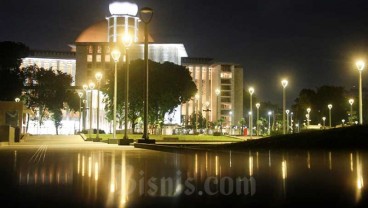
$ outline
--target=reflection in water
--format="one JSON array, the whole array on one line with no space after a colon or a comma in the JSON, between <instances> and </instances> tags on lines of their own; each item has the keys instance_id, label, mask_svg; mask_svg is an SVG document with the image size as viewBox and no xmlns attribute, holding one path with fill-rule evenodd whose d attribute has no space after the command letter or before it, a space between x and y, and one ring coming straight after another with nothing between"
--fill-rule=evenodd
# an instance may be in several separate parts
<instances>
[{"instance_id":1,"label":"reflection in water","mask_svg":"<svg viewBox=\"0 0 368 208\"><path fill-rule=\"evenodd\" d=\"M249 156L249 176L253 176L253 157L251 156Z\"/></svg>"},{"instance_id":2,"label":"reflection in water","mask_svg":"<svg viewBox=\"0 0 368 208\"><path fill-rule=\"evenodd\" d=\"M353 157L353 153L350 153L350 169L352 173L354 170L354 166Z\"/></svg>"},{"instance_id":3,"label":"reflection in water","mask_svg":"<svg viewBox=\"0 0 368 208\"><path fill-rule=\"evenodd\" d=\"M362 194L362 188L364 187L363 174L363 167L361 159L359 153L357 153L356 156L356 166L357 164L356 170L357 174L356 183L356 202L359 202L361 200Z\"/></svg>"},{"instance_id":4,"label":"reflection in water","mask_svg":"<svg viewBox=\"0 0 368 208\"><path fill-rule=\"evenodd\" d=\"M311 160L310 153L308 150L307 155L307 166L309 170L311 167Z\"/></svg>"},{"instance_id":5,"label":"reflection in water","mask_svg":"<svg viewBox=\"0 0 368 208\"><path fill-rule=\"evenodd\" d=\"M329 170L332 170L332 152L328 152L329 164Z\"/></svg>"},{"instance_id":6,"label":"reflection in water","mask_svg":"<svg viewBox=\"0 0 368 208\"><path fill-rule=\"evenodd\" d=\"M37 151L36 160L25 157L23 151L11 152L10 158L15 160L9 162L8 168L11 172L16 167L16 183L21 186L33 185L43 195L49 195L38 188L44 186L55 188L55 190L68 192L87 205L106 207L130 207L132 203L136 203L146 200L168 200L187 196L189 200L177 200L190 206L190 200L207 200L215 203L218 198L228 195L235 196L234 201L239 203L256 201L261 204L274 200L287 201L296 198L309 197L313 200L333 200L325 197L346 196L342 201L346 203L361 203L366 197L364 183L364 164L367 153L333 152L335 160L334 169L332 169L332 152L307 151L306 157L304 152L291 153L274 151L271 156L271 151L261 151L253 153L226 152L222 153L204 152L199 151L192 154L177 154L146 151L122 151L118 150L84 151L75 152L70 154L56 153L49 150L44 160L44 148ZM311 156L313 156L313 169L311 169ZM344 184L347 177L351 179L349 183ZM61 187L68 187L64 191ZM306 159L308 168L305 168ZM201 198L201 194L207 196ZM273 161L274 167L270 166ZM327 153L329 162L327 163Z\"/></svg>"}]
</instances>

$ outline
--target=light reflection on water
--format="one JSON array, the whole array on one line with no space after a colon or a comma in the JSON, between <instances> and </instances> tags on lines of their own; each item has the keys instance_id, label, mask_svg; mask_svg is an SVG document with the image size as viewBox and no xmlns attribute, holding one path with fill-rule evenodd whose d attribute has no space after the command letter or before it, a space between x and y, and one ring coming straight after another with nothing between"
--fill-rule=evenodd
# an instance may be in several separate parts
<instances>
[{"instance_id":1,"label":"light reflection on water","mask_svg":"<svg viewBox=\"0 0 368 208\"><path fill-rule=\"evenodd\" d=\"M164 153L152 151L125 151L117 149L69 151L51 150L41 146L35 151L17 150L10 152L0 151L0 157L11 155L9 163L1 162L1 168L9 171L10 178L2 177L2 181L14 181L8 186L17 187L20 193L26 194L29 187L34 187L32 196L41 199L46 196L50 196L50 201L55 193L66 200L74 200L83 206L118 207L127 207L135 205L143 206L152 203L165 204L174 200L177 205L190 205L190 201L216 205L233 203L232 206L250 205L263 206L280 206L293 204L332 203L337 196L340 200L338 205L345 206L353 206L367 201L367 195L364 185L364 177L368 174L365 170L368 154L359 152L306 151L284 152L261 151L244 153L232 152L198 152L191 154Z\"/></svg>"}]
</instances>

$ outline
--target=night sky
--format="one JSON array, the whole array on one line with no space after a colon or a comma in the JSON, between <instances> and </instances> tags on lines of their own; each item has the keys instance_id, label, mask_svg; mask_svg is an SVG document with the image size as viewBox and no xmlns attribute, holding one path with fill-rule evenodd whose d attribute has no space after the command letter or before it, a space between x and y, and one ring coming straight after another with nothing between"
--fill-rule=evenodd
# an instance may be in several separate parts
<instances>
[{"instance_id":1,"label":"night sky","mask_svg":"<svg viewBox=\"0 0 368 208\"><path fill-rule=\"evenodd\" d=\"M368 0L239 0L233 1L201 0L140 0L135 2L140 7L147 6L153 8L155 13L150 28L150 32L156 42L171 43L184 43L189 56L196 57L212 57L221 62L231 62L243 65L245 78L244 85L246 89L250 86L254 86L256 96L265 101L270 101L281 104L282 100L282 90L280 81L284 76L290 80L287 90L288 105L292 103L302 88L315 88L324 85L344 86L347 90L357 85L358 73L355 67L355 59L360 58L368 60ZM92 24L104 19L109 14L108 5L114 1L106 0L1 0L0 11L0 24L2 28L0 34L0 41L10 40L22 42L34 49L69 50L67 44L72 44L79 33ZM367 69L363 72L363 86L367 86L368 82Z\"/></svg>"}]
</instances>

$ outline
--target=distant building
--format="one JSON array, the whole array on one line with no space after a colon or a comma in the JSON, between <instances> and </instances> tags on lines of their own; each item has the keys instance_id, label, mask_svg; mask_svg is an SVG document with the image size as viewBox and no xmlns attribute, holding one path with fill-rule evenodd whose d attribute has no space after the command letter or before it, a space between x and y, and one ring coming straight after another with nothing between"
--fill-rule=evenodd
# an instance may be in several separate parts
<instances>
[{"instance_id":1,"label":"distant building","mask_svg":"<svg viewBox=\"0 0 368 208\"><path fill-rule=\"evenodd\" d=\"M203 116L207 117L209 121L213 122L218 121L221 117L224 121L223 126L228 127L231 125L236 125L241 118L243 118L243 68L239 65L231 63L225 63L217 62L210 58L182 58L182 65L188 68L197 87L199 96L198 103L195 97L189 102L182 105L182 114L183 118L182 122L188 124L190 115L197 111L202 112ZM220 95L216 94L216 89L220 90ZM206 111L207 109L212 111Z\"/></svg>"}]
</instances>

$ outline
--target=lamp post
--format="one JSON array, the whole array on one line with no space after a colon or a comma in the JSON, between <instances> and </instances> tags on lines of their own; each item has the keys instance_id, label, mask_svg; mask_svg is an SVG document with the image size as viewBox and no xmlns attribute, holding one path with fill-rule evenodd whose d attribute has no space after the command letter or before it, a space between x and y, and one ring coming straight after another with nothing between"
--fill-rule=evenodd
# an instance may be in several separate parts
<instances>
[{"instance_id":1,"label":"lamp post","mask_svg":"<svg viewBox=\"0 0 368 208\"><path fill-rule=\"evenodd\" d=\"M151 8L145 7L141 9L140 9L139 13L140 19L144 24L145 25L144 30L144 38L145 36L144 43L144 50L145 70L145 85L144 90L145 88L144 99L144 131L142 137L143 138L137 141L140 143L155 143L155 140L149 140L148 129L148 107L149 87L149 78L148 57L148 25L152 19L153 14L153 10Z\"/></svg>"},{"instance_id":2,"label":"lamp post","mask_svg":"<svg viewBox=\"0 0 368 208\"><path fill-rule=\"evenodd\" d=\"M326 117L322 117L323 123L323 129L325 129L325 123Z\"/></svg>"},{"instance_id":3,"label":"lamp post","mask_svg":"<svg viewBox=\"0 0 368 208\"><path fill-rule=\"evenodd\" d=\"M310 116L311 108L307 108L308 117L307 122L307 129L309 126L310 120Z\"/></svg>"},{"instance_id":4,"label":"lamp post","mask_svg":"<svg viewBox=\"0 0 368 208\"><path fill-rule=\"evenodd\" d=\"M282 123L283 127L283 134L287 133L286 132L285 124L285 120L286 104L286 90L285 90L288 84L288 81L285 79L281 81L281 82L283 89L283 125Z\"/></svg>"},{"instance_id":5,"label":"lamp post","mask_svg":"<svg viewBox=\"0 0 368 208\"><path fill-rule=\"evenodd\" d=\"M221 109L220 110L219 101L219 96L221 92L220 89L217 88L215 91L215 93L217 97L216 96L217 100L217 106L216 104L217 108L215 109L217 109L216 113L217 115L216 116L218 121L220 118L220 114L219 113Z\"/></svg>"},{"instance_id":6,"label":"lamp post","mask_svg":"<svg viewBox=\"0 0 368 208\"><path fill-rule=\"evenodd\" d=\"M80 99L79 106L79 131L80 133L82 128L81 125L82 127L81 122L82 109L81 105L82 107L82 100L84 93L82 92L78 92L78 95Z\"/></svg>"},{"instance_id":7,"label":"lamp post","mask_svg":"<svg viewBox=\"0 0 368 208\"><path fill-rule=\"evenodd\" d=\"M361 75L363 70L365 66L365 63L364 62L360 60L361 61L357 61L356 64L357 68L359 72L359 122L361 126L363 123L362 105L362 75Z\"/></svg>"},{"instance_id":8,"label":"lamp post","mask_svg":"<svg viewBox=\"0 0 368 208\"><path fill-rule=\"evenodd\" d=\"M116 139L116 111L117 105L117 64L119 61L121 54L121 53L119 50L115 49L111 52L111 55L115 63L114 74L114 90L113 107L113 139Z\"/></svg>"},{"instance_id":9,"label":"lamp post","mask_svg":"<svg viewBox=\"0 0 368 208\"><path fill-rule=\"evenodd\" d=\"M250 137L252 140L253 130L253 124L252 109L252 94L254 93L254 89L255 88L251 87L248 89L250 96L250 116L249 114L250 118L249 116L250 122Z\"/></svg>"},{"instance_id":10,"label":"lamp post","mask_svg":"<svg viewBox=\"0 0 368 208\"><path fill-rule=\"evenodd\" d=\"M208 114L211 110L209 108L210 103L208 101L204 104L206 105L206 109L202 110L206 113L206 128L207 134L209 134L208 123L208 118L209 120Z\"/></svg>"},{"instance_id":11,"label":"lamp post","mask_svg":"<svg viewBox=\"0 0 368 208\"><path fill-rule=\"evenodd\" d=\"M288 109L286 110L287 120L286 118L287 124L286 123L287 128L286 133L289 133L289 115L290 111Z\"/></svg>"},{"instance_id":12,"label":"lamp post","mask_svg":"<svg viewBox=\"0 0 368 208\"><path fill-rule=\"evenodd\" d=\"M342 119L342 127L344 127L345 119Z\"/></svg>"},{"instance_id":13,"label":"lamp post","mask_svg":"<svg viewBox=\"0 0 368 208\"><path fill-rule=\"evenodd\" d=\"M93 103L93 89L95 88L95 84L92 82L90 82L88 86L88 87L90 91L90 100L89 113L90 111L89 120L89 124L90 122L89 127L90 127L89 132L89 137L91 140L91 135L93 131L92 125L93 115L92 117L93 111L92 107Z\"/></svg>"},{"instance_id":14,"label":"lamp post","mask_svg":"<svg viewBox=\"0 0 368 208\"><path fill-rule=\"evenodd\" d=\"M268 113L268 134L269 136L271 131L270 120L272 113L270 110Z\"/></svg>"},{"instance_id":15,"label":"lamp post","mask_svg":"<svg viewBox=\"0 0 368 208\"><path fill-rule=\"evenodd\" d=\"M331 110L333 106L331 105L333 104L328 104L329 114L329 128L331 128Z\"/></svg>"},{"instance_id":16,"label":"lamp post","mask_svg":"<svg viewBox=\"0 0 368 208\"><path fill-rule=\"evenodd\" d=\"M126 77L125 98L125 106L124 115L125 113L124 120L125 118L124 125L124 136L122 140L119 140L119 145L131 145L129 144L133 142L131 139L130 141L127 134L128 128L128 124L129 98L129 67L130 63L129 54L129 47L131 46L132 42L132 38L129 34L126 34L123 36L123 40L122 40L125 47L126 57Z\"/></svg>"},{"instance_id":17,"label":"lamp post","mask_svg":"<svg viewBox=\"0 0 368 208\"><path fill-rule=\"evenodd\" d=\"M86 99L83 100L84 107L83 120L83 130L86 130L86 126L87 114L88 96L88 85L86 84L83 85L83 90L85 91Z\"/></svg>"},{"instance_id":18,"label":"lamp post","mask_svg":"<svg viewBox=\"0 0 368 208\"><path fill-rule=\"evenodd\" d=\"M293 112L291 112L290 115L290 127L291 133L294 133L294 127L293 129L294 124L292 123L294 123L293 118Z\"/></svg>"},{"instance_id":19,"label":"lamp post","mask_svg":"<svg viewBox=\"0 0 368 208\"><path fill-rule=\"evenodd\" d=\"M97 72L95 75L95 77L97 81L97 129L96 140L98 141L100 140L99 135L99 124L100 116L99 112L100 110L100 83L102 78L102 74L101 72Z\"/></svg>"},{"instance_id":20,"label":"lamp post","mask_svg":"<svg viewBox=\"0 0 368 208\"><path fill-rule=\"evenodd\" d=\"M308 113L304 116L306 116L307 124L306 125L306 129L308 129L309 125L309 114Z\"/></svg>"},{"instance_id":21,"label":"lamp post","mask_svg":"<svg viewBox=\"0 0 368 208\"><path fill-rule=\"evenodd\" d=\"M354 124L353 123L353 116L352 118L353 114L353 110L352 106L354 102L354 99L349 99L350 109L350 125Z\"/></svg>"},{"instance_id":22,"label":"lamp post","mask_svg":"<svg viewBox=\"0 0 368 208\"><path fill-rule=\"evenodd\" d=\"M259 136L259 113L260 103L256 103L257 113L257 120L256 121L257 129L256 134L257 132L257 136Z\"/></svg>"},{"instance_id":23,"label":"lamp post","mask_svg":"<svg viewBox=\"0 0 368 208\"><path fill-rule=\"evenodd\" d=\"M195 96L194 107L195 111L194 109L195 115L195 121L194 134L198 133L197 132L198 120L198 112L196 111L199 111L199 95L198 92Z\"/></svg>"},{"instance_id":24,"label":"lamp post","mask_svg":"<svg viewBox=\"0 0 368 208\"><path fill-rule=\"evenodd\" d=\"M231 129L231 123L233 119L232 120L233 114L233 112L231 111L229 112L230 124L229 131L229 135L231 135L231 131L232 127Z\"/></svg>"}]
</instances>

